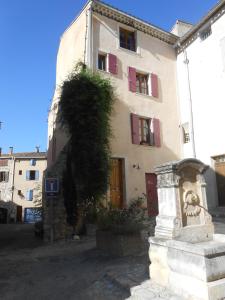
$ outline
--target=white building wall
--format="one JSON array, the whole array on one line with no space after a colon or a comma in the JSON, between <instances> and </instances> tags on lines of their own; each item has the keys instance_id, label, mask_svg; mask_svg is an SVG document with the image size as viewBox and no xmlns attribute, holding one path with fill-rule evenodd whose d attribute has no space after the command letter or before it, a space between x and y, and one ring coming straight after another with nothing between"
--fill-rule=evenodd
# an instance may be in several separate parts
<instances>
[{"instance_id":1,"label":"white building wall","mask_svg":"<svg viewBox=\"0 0 225 300\"><path fill-rule=\"evenodd\" d=\"M224 137L225 120L224 116L225 106L225 42L225 17L223 14L216 22L211 25L212 33L204 41L199 37L194 41L184 50L187 54L190 83L190 88L192 104L196 157L213 168L213 162L212 157L221 154L225 154L225 141ZM190 122L190 96L188 88L187 71L187 65L184 63L185 59L184 51L178 55L177 62L178 85L180 102L181 123ZM215 176L211 169L206 173L209 206L217 206L217 197ZM192 150L191 143L183 145L183 156L188 157L192 156Z\"/></svg>"}]
</instances>

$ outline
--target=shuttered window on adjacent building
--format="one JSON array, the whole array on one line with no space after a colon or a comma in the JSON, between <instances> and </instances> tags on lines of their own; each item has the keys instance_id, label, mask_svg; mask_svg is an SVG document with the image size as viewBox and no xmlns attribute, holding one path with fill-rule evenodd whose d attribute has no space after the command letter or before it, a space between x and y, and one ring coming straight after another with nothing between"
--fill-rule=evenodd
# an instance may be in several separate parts
<instances>
[{"instance_id":1,"label":"shuttered window on adjacent building","mask_svg":"<svg viewBox=\"0 0 225 300\"><path fill-rule=\"evenodd\" d=\"M1 172L0 173L0 182L8 182L9 178L9 172L3 171Z\"/></svg>"},{"instance_id":2,"label":"shuttered window on adjacent building","mask_svg":"<svg viewBox=\"0 0 225 300\"><path fill-rule=\"evenodd\" d=\"M139 116L135 114L131 114L131 132L132 142L133 144L142 145L147 145L159 147L161 146L160 131L160 120L155 118L146 118Z\"/></svg>"},{"instance_id":3,"label":"shuttered window on adjacent building","mask_svg":"<svg viewBox=\"0 0 225 300\"><path fill-rule=\"evenodd\" d=\"M35 170L30 170L26 171L26 180L39 180L39 171Z\"/></svg>"}]
</instances>

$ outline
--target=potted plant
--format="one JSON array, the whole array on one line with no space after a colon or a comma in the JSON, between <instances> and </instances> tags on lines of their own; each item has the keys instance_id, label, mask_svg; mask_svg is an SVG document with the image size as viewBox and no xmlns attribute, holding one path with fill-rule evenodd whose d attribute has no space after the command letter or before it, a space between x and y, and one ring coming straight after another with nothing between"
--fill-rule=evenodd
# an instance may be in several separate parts
<instances>
[{"instance_id":1,"label":"potted plant","mask_svg":"<svg viewBox=\"0 0 225 300\"><path fill-rule=\"evenodd\" d=\"M97 248L109 254L113 255L122 256L139 254L144 248L144 242L141 236L141 231L144 226L143 222L144 222L146 213L146 209L142 207L142 199L138 198L137 200L131 202L130 207L119 209L121 208L113 208L112 206L106 207L101 207L97 209L97 221L96 242Z\"/></svg>"}]
</instances>

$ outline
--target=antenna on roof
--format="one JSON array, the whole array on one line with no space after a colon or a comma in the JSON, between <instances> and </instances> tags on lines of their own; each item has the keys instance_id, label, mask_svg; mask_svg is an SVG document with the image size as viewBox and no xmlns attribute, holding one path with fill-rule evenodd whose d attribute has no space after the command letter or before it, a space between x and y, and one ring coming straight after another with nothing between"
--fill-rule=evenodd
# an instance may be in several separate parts
<instances>
[{"instance_id":1,"label":"antenna on roof","mask_svg":"<svg viewBox=\"0 0 225 300\"><path fill-rule=\"evenodd\" d=\"M40 146L35 146L37 154L38 152L39 154Z\"/></svg>"}]
</instances>

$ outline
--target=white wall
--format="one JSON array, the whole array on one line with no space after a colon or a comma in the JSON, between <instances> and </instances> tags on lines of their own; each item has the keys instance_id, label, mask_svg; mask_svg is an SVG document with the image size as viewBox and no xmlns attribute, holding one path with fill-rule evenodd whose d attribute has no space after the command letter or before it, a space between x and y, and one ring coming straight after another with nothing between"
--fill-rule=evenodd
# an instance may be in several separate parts
<instances>
[{"instance_id":1,"label":"white wall","mask_svg":"<svg viewBox=\"0 0 225 300\"><path fill-rule=\"evenodd\" d=\"M188 46L185 50L187 54L190 79L190 85L193 113L193 120L195 141L196 157L205 163L213 167L213 162L211 157L225 153L225 141L224 137L225 119L225 39L225 17L223 14L216 22L211 25L212 30L212 34L202 41L199 37ZM179 53L177 60L177 64L178 84L180 103L181 123L190 122L190 107L189 102L190 96L188 91L187 70L184 53ZM210 169L206 175L208 186L208 196L209 206L213 206L217 205L216 183L214 173ZM188 157L192 156L192 150L191 143L183 145L183 156Z\"/></svg>"}]
</instances>

